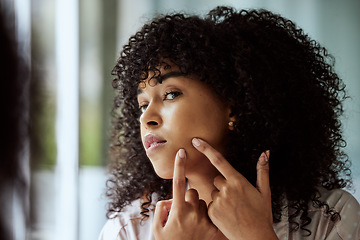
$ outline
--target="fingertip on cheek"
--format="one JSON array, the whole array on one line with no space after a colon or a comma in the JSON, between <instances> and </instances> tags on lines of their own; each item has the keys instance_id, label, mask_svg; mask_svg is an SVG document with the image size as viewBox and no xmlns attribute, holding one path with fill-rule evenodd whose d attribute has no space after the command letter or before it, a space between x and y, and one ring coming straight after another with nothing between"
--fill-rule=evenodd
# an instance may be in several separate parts
<instances>
[{"instance_id":1,"label":"fingertip on cheek","mask_svg":"<svg viewBox=\"0 0 360 240\"><path fill-rule=\"evenodd\" d=\"M178 156L182 159L184 159L186 157L186 153L184 149L180 149L178 152Z\"/></svg>"},{"instance_id":2,"label":"fingertip on cheek","mask_svg":"<svg viewBox=\"0 0 360 240\"><path fill-rule=\"evenodd\" d=\"M192 141L193 146L195 147L199 147L201 144L200 140L197 138L193 138Z\"/></svg>"}]
</instances>

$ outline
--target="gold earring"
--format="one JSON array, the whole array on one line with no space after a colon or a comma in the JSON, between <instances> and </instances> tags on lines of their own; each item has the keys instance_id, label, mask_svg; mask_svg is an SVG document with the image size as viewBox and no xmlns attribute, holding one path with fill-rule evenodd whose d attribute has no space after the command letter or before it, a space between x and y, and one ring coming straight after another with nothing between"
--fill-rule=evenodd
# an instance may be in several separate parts
<instances>
[{"instance_id":1,"label":"gold earring","mask_svg":"<svg viewBox=\"0 0 360 240\"><path fill-rule=\"evenodd\" d=\"M234 129L234 121L229 121L228 125L231 131L232 130Z\"/></svg>"}]
</instances>

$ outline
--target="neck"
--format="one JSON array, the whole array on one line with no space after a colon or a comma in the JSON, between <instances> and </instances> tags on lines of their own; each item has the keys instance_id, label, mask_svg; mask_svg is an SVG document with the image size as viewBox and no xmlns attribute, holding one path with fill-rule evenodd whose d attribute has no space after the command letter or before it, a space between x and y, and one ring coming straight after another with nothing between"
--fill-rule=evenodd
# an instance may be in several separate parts
<instances>
[{"instance_id":1,"label":"neck","mask_svg":"<svg viewBox=\"0 0 360 240\"><path fill-rule=\"evenodd\" d=\"M213 185L213 181L216 176L220 174L216 171L211 172L213 173L201 174L197 173L195 174L191 174L187 176L189 187L195 189L199 194L199 199L203 199L206 203L207 205L212 201L211 194L213 190L216 190L215 186Z\"/></svg>"},{"instance_id":2,"label":"neck","mask_svg":"<svg viewBox=\"0 0 360 240\"><path fill-rule=\"evenodd\" d=\"M192 173L190 172L187 173L188 184L190 188L196 189L199 195L199 199L205 200L207 207L209 204L212 200L211 195L212 191L216 190L216 188L213 183L215 177L221 174L213 167L214 166L208 167L206 165L198 166L197 171ZM217 240L227 240L227 239L222 233L219 229L215 238Z\"/></svg>"}]
</instances>

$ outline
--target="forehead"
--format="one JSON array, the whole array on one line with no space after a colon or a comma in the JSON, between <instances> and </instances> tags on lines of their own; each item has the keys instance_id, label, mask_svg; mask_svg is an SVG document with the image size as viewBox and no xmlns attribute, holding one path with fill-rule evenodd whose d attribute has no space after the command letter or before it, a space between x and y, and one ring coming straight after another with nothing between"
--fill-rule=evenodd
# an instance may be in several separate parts
<instances>
[{"instance_id":1,"label":"forehead","mask_svg":"<svg viewBox=\"0 0 360 240\"><path fill-rule=\"evenodd\" d=\"M149 86L153 87L159 83L161 84L164 81L169 78L175 77L186 76L187 74L183 72L181 72L179 67L178 66L174 64L170 64L166 62L164 62L158 67L154 69L151 69L147 72L143 74L143 78L139 81L138 86L138 94L142 92L142 90Z\"/></svg>"},{"instance_id":2,"label":"forehead","mask_svg":"<svg viewBox=\"0 0 360 240\"><path fill-rule=\"evenodd\" d=\"M169 72L161 76L149 78L145 80L144 80L139 83L137 91L137 95L138 95L142 94L147 87L148 86L153 87L157 85L158 83L161 84L166 80L169 78L173 78L187 76L187 74L180 72Z\"/></svg>"}]
</instances>

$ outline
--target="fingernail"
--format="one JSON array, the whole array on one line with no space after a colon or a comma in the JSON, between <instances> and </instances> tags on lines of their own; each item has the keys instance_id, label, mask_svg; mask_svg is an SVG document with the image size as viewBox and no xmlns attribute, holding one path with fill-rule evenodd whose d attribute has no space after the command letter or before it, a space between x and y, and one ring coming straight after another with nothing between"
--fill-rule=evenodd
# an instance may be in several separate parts
<instances>
[{"instance_id":1,"label":"fingernail","mask_svg":"<svg viewBox=\"0 0 360 240\"><path fill-rule=\"evenodd\" d=\"M200 143L199 139L195 138L194 139L193 137L192 142L195 147L199 147L201 143Z\"/></svg>"},{"instance_id":2,"label":"fingernail","mask_svg":"<svg viewBox=\"0 0 360 240\"><path fill-rule=\"evenodd\" d=\"M259 161L260 165L266 165L268 163L268 159L267 154L266 152L263 152L260 157Z\"/></svg>"},{"instance_id":3,"label":"fingernail","mask_svg":"<svg viewBox=\"0 0 360 240\"><path fill-rule=\"evenodd\" d=\"M270 154L270 150L266 150L265 152L266 158L267 163L269 160Z\"/></svg>"},{"instance_id":4,"label":"fingernail","mask_svg":"<svg viewBox=\"0 0 360 240\"><path fill-rule=\"evenodd\" d=\"M186 157L186 154L184 149L180 149L178 152L179 157L183 159Z\"/></svg>"}]
</instances>

